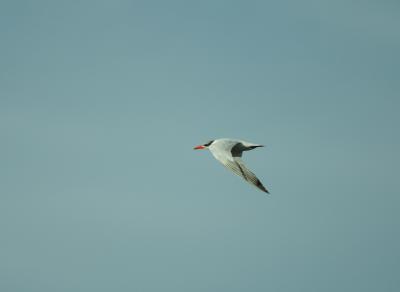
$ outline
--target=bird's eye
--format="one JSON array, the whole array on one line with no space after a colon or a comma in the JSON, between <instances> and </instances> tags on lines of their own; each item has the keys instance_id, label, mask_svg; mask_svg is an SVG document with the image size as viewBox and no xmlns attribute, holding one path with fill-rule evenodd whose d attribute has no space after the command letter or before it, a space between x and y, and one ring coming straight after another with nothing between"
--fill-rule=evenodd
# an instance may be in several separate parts
<instances>
[{"instance_id":1,"label":"bird's eye","mask_svg":"<svg viewBox=\"0 0 400 292\"><path fill-rule=\"evenodd\" d=\"M203 146L207 146L206 147L211 145L214 141L215 140L212 140L203 145Z\"/></svg>"}]
</instances>

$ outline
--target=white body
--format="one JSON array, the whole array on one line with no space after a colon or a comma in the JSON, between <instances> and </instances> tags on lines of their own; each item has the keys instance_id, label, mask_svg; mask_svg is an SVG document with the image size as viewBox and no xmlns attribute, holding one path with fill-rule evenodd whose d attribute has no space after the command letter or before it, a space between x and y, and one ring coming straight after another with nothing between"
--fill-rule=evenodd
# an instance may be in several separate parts
<instances>
[{"instance_id":1,"label":"white body","mask_svg":"<svg viewBox=\"0 0 400 292\"><path fill-rule=\"evenodd\" d=\"M258 147L263 147L263 145L251 143L246 141L224 138L222 139L218 139L213 141L207 148L211 151L212 155L226 167L233 172L244 179L251 184L255 186L264 192L269 193L267 189L263 185L260 181L244 164L241 158L243 151L248 151Z\"/></svg>"}]
</instances>

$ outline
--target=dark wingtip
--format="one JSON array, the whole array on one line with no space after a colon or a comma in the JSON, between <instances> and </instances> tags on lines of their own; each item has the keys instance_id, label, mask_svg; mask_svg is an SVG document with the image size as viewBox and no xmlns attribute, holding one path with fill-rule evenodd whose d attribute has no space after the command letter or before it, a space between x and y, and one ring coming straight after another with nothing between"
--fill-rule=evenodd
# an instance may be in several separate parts
<instances>
[{"instance_id":1,"label":"dark wingtip","mask_svg":"<svg viewBox=\"0 0 400 292\"><path fill-rule=\"evenodd\" d=\"M257 183L257 187L264 192L268 194L270 194L268 190L264 187L262 183L258 180Z\"/></svg>"},{"instance_id":2,"label":"dark wingtip","mask_svg":"<svg viewBox=\"0 0 400 292\"><path fill-rule=\"evenodd\" d=\"M252 150L256 148L262 147L266 147L263 145L255 145L248 147L247 151L248 150Z\"/></svg>"}]
</instances>

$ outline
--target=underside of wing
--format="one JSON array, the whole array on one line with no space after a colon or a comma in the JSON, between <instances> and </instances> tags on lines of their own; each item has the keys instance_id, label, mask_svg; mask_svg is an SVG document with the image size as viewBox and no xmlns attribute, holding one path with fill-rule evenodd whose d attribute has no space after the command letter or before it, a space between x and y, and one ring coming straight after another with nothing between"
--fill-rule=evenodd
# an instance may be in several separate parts
<instances>
[{"instance_id":1,"label":"underside of wing","mask_svg":"<svg viewBox=\"0 0 400 292\"><path fill-rule=\"evenodd\" d=\"M261 182L256 176L256 175L249 170L244 164L242 160L238 157L236 157L232 160L220 160L221 163L236 174L244 179L251 184L255 186L264 192L269 193L267 189L265 188Z\"/></svg>"}]
</instances>

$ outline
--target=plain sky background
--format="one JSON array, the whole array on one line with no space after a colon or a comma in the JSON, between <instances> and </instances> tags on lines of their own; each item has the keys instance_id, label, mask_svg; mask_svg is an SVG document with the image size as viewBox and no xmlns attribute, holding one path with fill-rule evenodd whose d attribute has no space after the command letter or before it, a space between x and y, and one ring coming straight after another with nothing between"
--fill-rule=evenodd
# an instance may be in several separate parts
<instances>
[{"instance_id":1,"label":"plain sky background","mask_svg":"<svg viewBox=\"0 0 400 292\"><path fill-rule=\"evenodd\" d=\"M0 290L9 292L126 291L214 291L218 292L251 291L378 291L392 292L400 290L400 204L399 191L400 157L399 118L400 66L400 6L398 1L289 1L0 1ZM245 154L245 161L271 191L269 197L227 171L206 151L193 151L191 147L219 137L239 138L268 146Z\"/></svg>"}]
</instances>

